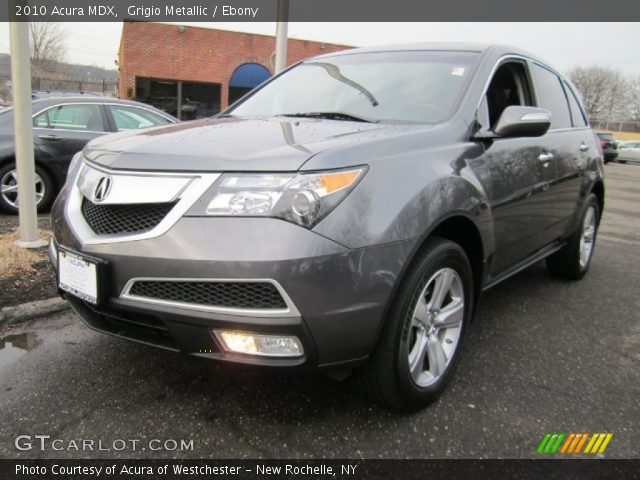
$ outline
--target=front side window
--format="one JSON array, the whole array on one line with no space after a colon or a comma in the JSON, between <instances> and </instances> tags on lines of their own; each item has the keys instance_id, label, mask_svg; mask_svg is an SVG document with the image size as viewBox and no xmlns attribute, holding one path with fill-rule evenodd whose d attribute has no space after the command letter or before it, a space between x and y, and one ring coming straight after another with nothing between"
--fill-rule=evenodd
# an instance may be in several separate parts
<instances>
[{"instance_id":1,"label":"front side window","mask_svg":"<svg viewBox=\"0 0 640 480\"><path fill-rule=\"evenodd\" d=\"M406 51L351 54L308 60L279 76L227 113L236 116L314 116L350 120L361 120L386 123L438 123L446 119L453 111L470 75L478 55L471 52L452 52Z\"/></svg>"},{"instance_id":2,"label":"front side window","mask_svg":"<svg viewBox=\"0 0 640 480\"><path fill-rule=\"evenodd\" d=\"M72 130L102 132L106 131L100 109L100 105L78 104L67 104L53 107L38 115L34 119L34 127L65 130Z\"/></svg>"},{"instance_id":3,"label":"front side window","mask_svg":"<svg viewBox=\"0 0 640 480\"><path fill-rule=\"evenodd\" d=\"M109 107L114 119L118 131L122 131L136 129L165 125L171 123L168 119L154 112L142 108L120 105L110 105Z\"/></svg>"},{"instance_id":4,"label":"front side window","mask_svg":"<svg viewBox=\"0 0 640 480\"><path fill-rule=\"evenodd\" d=\"M505 109L510 106L532 106L528 77L523 63L514 61L502 64L497 70L492 78L480 108L487 111L491 128L495 128L497 123Z\"/></svg>"},{"instance_id":5,"label":"front side window","mask_svg":"<svg viewBox=\"0 0 640 480\"><path fill-rule=\"evenodd\" d=\"M533 68L533 72L536 83L536 96L539 107L549 110L552 114L551 129L568 128L572 126L570 114L566 96L559 77L548 69L534 63Z\"/></svg>"}]
</instances>

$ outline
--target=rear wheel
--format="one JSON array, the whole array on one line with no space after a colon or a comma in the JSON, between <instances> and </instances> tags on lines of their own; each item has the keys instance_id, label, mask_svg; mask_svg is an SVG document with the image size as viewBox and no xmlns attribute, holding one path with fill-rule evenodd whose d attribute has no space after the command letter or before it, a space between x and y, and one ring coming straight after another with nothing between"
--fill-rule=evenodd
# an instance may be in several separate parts
<instances>
[{"instance_id":1,"label":"rear wheel","mask_svg":"<svg viewBox=\"0 0 640 480\"><path fill-rule=\"evenodd\" d=\"M379 403L395 409L409 411L422 408L437 398L451 378L458 359L466 328L471 316L473 300L473 284L471 267L464 250L457 244L441 238L431 238L426 244L407 273L399 290L375 351L361 373L366 389Z\"/></svg>"},{"instance_id":2,"label":"rear wheel","mask_svg":"<svg viewBox=\"0 0 640 480\"><path fill-rule=\"evenodd\" d=\"M10 213L17 214L20 200L18 189L18 178L16 165L13 162L0 168L0 209ZM36 165L34 178L35 186L36 204L38 212L42 212L49 208L55 196L53 181L46 171Z\"/></svg>"},{"instance_id":3,"label":"rear wheel","mask_svg":"<svg viewBox=\"0 0 640 480\"><path fill-rule=\"evenodd\" d=\"M574 280L580 279L589 269L595 246L600 215L598 199L594 194L590 194L587 198L582 210L579 225L565 247L547 258L546 262L549 272L556 277Z\"/></svg>"}]
</instances>

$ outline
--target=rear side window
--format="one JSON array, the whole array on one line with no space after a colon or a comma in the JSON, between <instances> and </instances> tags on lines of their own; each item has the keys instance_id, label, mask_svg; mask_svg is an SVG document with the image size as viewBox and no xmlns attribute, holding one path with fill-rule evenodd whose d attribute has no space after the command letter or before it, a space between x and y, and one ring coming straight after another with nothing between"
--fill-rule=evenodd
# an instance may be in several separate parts
<instances>
[{"instance_id":1,"label":"rear side window","mask_svg":"<svg viewBox=\"0 0 640 480\"><path fill-rule=\"evenodd\" d=\"M566 96L560 80L558 76L549 70L534 63L533 68L533 73L536 85L536 94L538 107L549 110L552 114L551 129L568 128L572 126L570 114Z\"/></svg>"},{"instance_id":2,"label":"rear side window","mask_svg":"<svg viewBox=\"0 0 640 480\"><path fill-rule=\"evenodd\" d=\"M93 104L69 104L52 107L34 118L34 126L38 128L102 132L106 131L100 109L100 106Z\"/></svg>"},{"instance_id":3,"label":"rear side window","mask_svg":"<svg viewBox=\"0 0 640 480\"><path fill-rule=\"evenodd\" d=\"M587 121L584 114L582 109L573 91L569 85L564 81L563 84L569 104L572 121L574 127L583 127L587 126Z\"/></svg>"},{"instance_id":4,"label":"rear side window","mask_svg":"<svg viewBox=\"0 0 640 480\"><path fill-rule=\"evenodd\" d=\"M111 105L109 107L113 116L118 131L122 131L164 125L171 123L169 120L156 113L141 108L119 105Z\"/></svg>"}]
</instances>

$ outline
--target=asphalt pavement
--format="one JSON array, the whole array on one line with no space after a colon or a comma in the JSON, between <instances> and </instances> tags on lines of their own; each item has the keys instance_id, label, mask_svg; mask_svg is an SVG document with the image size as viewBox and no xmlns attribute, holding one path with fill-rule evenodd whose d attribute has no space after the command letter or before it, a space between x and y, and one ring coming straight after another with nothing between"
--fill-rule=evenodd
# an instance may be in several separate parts
<instances>
[{"instance_id":1,"label":"asphalt pavement","mask_svg":"<svg viewBox=\"0 0 640 480\"><path fill-rule=\"evenodd\" d=\"M579 283L551 279L541 262L486 293L468 335L459 367L447 391L436 403L416 414L400 416L373 405L349 383L337 383L319 375L277 376L230 366L214 365L94 333L68 312L0 330L0 458L23 458L196 458L535 458L539 441L549 432L613 432L613 437L603 457L640 459L640 166L612 164L606 167L606 207L590 273ZM15 437L28 434L33 444L34 435L49 435L64 450L16 449ZM101 451L67 449L71 441L102 440ZM151 451L150 439L187 442L185 450L168 443L169 451ZM137 440L136 449L113 450L123 445L115 440ZM30 440L23 437L21 445L25 449Z\"/></svg>"}]
</instances>

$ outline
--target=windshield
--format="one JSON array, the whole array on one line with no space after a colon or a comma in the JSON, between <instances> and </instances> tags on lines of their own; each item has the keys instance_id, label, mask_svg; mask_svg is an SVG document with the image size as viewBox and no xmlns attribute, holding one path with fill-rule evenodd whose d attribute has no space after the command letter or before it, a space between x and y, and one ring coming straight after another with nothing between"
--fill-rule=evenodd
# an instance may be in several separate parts
<instances>
[{"instance_id":1,"label":"windshield","mask_svg":"<svg viewBox=\"0 0 640 480\"><path fill-rule=\"evenodd\" d=\"M286 72L225 113L237 116L314 116L345 120L353 120L396 123L412 122L421 123L437 123L446 119L453 109L477 57L476 53L464 52L402 51L350 54L309 60Z\"/></svg>"}]
</instances>

